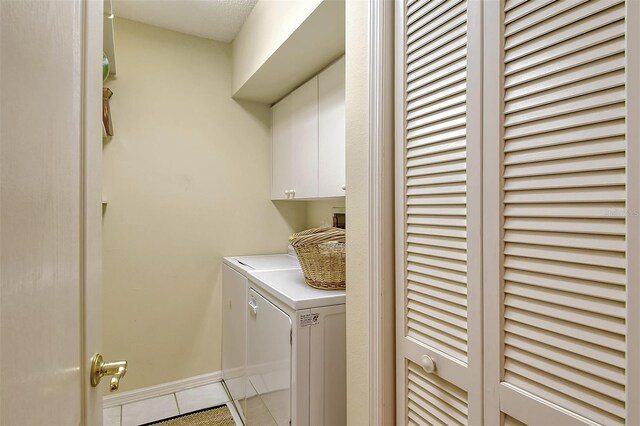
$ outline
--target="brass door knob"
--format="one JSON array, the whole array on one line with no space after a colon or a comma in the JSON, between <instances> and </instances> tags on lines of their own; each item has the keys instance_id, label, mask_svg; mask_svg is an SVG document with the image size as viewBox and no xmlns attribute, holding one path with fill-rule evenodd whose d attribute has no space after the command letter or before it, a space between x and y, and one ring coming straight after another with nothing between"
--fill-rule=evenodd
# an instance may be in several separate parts
<instances>
[{"instance_id":1,"label":"brass door knob","mask_svg":"<svg viewBox=\"0 0 640 426\"><path fill-rule=\"evenodd\" d=\"M110 393L118 390L120 379L125 376L127 369L127 360L107 363L103 362L103 358L101 354L97 353L92 357L91 378L91 386L96 387L100 382L100 381L103 376L112 376L110 383Z\"/></svg>"}]
</instances>

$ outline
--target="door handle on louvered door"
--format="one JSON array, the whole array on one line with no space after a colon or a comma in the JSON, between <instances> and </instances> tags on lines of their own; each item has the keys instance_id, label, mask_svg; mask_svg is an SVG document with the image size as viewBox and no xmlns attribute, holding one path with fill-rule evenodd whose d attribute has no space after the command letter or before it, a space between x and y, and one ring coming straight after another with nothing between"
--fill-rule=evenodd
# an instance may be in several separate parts
<instances>
[{"instance_id":1,"label":"door handle on louvered door","mask_svg":"<svg viewBox=\"0 0 640 426\"><path fill-rule=\"evenodd\" d=\"M430 374L435 372L436 370L436 365L434 360L428 355L423 355L421 358L420 363L423 368L425 372Z\"/></svg>"}]
</instances>

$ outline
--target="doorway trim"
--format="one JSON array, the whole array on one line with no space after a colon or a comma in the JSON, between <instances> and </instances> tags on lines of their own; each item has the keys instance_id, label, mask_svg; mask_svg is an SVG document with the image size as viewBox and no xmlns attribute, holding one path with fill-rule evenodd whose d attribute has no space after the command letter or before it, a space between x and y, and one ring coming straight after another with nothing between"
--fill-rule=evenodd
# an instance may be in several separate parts
<instances>
[{"instance_id":1,"label":"doorway trim","mask_svg":"<svg viewBox=\"0 0 640 426\"><path fill-rule=\"evenodd\" d=\"M82 402L81 406L83 425L102 424L103 409L101 387L90 387L90 367L93 354L102 350L102 128L102 67L95 64L101 64L103 45L103 1L86 1L81 3L82 36L82 74L81 87L82 105L79 118L81 135L81 156L80 160L81 180L81 257L80 261L81 273L80 305L81 319L81 372Z\"/></svg>"},{"instance_id":2,"label":"doorway trim","mask_svg":"<svg viewBox=\"0 0 640 426\"><path fill-rule=\"evenodd\" d=\"M395 420L395 316L394 199L394 51L394 2L390 0L372 0L369 4L369 152L369 273L370 280L369 333L369 362L370 368L369 387L369 424L379 425L392 424Z\"/></svg>"}]
</instances>

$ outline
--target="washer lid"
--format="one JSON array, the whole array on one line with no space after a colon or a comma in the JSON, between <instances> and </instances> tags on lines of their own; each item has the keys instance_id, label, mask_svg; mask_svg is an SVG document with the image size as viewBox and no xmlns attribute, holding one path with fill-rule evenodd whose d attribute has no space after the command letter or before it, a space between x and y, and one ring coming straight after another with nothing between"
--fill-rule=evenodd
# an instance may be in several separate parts
<instances>
[{"instance_id":1,"label":"washer lid","mask_svg":"<svg viewBox=\"0 0 640 426\"><path fill-rule=\"evenodd\" d=\"M234 257L238 262L254 270L272 270L283 269L300 268L297 258L289 255L264 255L260 256L240 256Z\"/></svg>"},{"instance_id":2,"label":"washer lid","mask_svg":"<svg viewBox=\"0 0 640 426\"><path fill-rule=\"evenodd\" d=\"M223 258L224 263L245 275L247 271L256 270L268 270L291 269L299 269L300 267L299 263L296 257L285 254L280 254L276 255L239 256Z\"/></svg>"},{"instance_id":3,"label":"washer lid","mask_svg":"<svg viewBox=\"0 0 640 426\"><path fill-rule=\"evenodd\" d=\"M305 282L303 272L299 269L294 269L290 270L266 271L249 271L247 275L250 281L258 287L295 310L343 304L346 302L346 292L343 290L321 290L310 287Z\"/></svg>"}]
</instances>

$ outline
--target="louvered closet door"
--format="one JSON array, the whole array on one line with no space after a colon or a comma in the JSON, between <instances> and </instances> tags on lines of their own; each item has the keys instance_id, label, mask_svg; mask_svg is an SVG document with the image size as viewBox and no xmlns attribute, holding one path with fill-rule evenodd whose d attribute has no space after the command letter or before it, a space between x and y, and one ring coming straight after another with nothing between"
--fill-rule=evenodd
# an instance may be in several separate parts
<instances>
[{"instance_id":1,"label":"louvered closet door","mask_svg":"<svg viewBox=\"0 0 640 426\"><path fill-rule=\"evenodd\" d=\"M506 0L485 3L484 158L484 250L486 401L485 424L526 425L598 424L639 424L637 382L638 372L638 264L637 236L638 151L637 59L639 47L637 1L583 0L541 1Z\"/></svg>"},{"instance_id":2,"label":"louvered closet door","mask_svg":"<svg viewBox=\"0 0 640 426\"><path fill-rule=\"evenodd\" d=\"M480 162L481 120L480 3L474 1L446 0L415 0L396 3L396 67L397 277L397 423L419 425L461 425L481 423L481 267L480 246L481 206L480 193L481 185ZM431 359L435 364L435 372L429 369Z\"/></svg>"}]
</instances>

